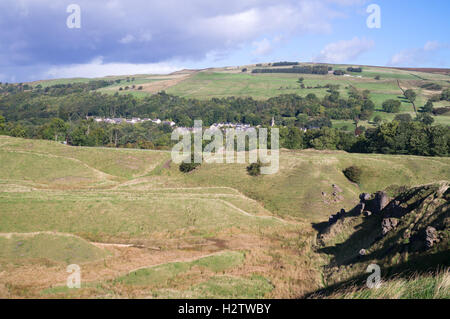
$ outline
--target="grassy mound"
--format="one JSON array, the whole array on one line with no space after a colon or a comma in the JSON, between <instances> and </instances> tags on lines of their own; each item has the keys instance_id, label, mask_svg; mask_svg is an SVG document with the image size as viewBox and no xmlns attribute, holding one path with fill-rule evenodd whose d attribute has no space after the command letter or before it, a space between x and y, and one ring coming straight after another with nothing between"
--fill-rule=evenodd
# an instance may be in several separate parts
<instances>
[{"instance_id":1,"label":"grassy mound","mask_svg":"<svg viewBox=\"0 0 450 319\"><path fill-rule=\"evenodd\" d=\"M8 236L0 236L0 261L11 263L26 263L27 261L46 260L54 262L61 262L69 264L76 263L81 263L98 260L108 255L105 251L80 238L67 235L60 235L44 233L37 234L16 234Z\"/></svg>"}]
</instances>

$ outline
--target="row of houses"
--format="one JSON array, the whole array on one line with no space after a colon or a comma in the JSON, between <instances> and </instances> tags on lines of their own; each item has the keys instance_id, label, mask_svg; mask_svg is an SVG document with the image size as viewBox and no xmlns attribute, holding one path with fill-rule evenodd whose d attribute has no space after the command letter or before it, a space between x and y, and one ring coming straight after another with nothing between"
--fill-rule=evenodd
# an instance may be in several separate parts
<instances>
[{"instance_id":1,"label":"row of houses","mask_svg":"<svg viewBox=\"0 0 450 319\"><path fill-rule=\"evenodd\" d=\"M134 117L130 119L122 118L115 118L93 117L87 117L92 118L98 123L102 122L110 124L121 124L126 123L131 124L135 124L147 122L151 122L160 125L168 125L172 127L176 127L176 123L172 121L163 121L159 119L155 119ZM223 130L228 128L232 128L238 131L245 132L251 129L255 128L249 124L237 123L228 123L216 123L212 124L209 128L211 130ZM179 130L193 132L195 128L191 127L178 127ZM271 127L275 126L275 122L273 118ZM308 130L305 128L300 129L305 132ZM259 124L256 128L260 127Z\"/></svg>"},{"instance_id":2,"label":"row of houses","mask_svg":"<svg viewBox=\"0 0 450 319\"><path fill-rule=\"evenodd\" d=\"M224 130L228 128L231 128L237 131L245 132L253 128L250 124L234 123L214 123L208 128L212 131L219 130ZM200 128L194 127L177 127L178 130L182 132L195 132L195 130ZM261 126L257 126L257 128L259 127Z\"/></svg>"},{"instance_id":3,"label":"row of houses","mask_svg":"<svg viewBox=\"0 0 450 319\"><path fill-rule=\"evenodd\" d=\"M253 127L249 124L235 123L215 123L210 126L211 131L212 130L219 130L229 128L233 128L237 131L246 131L252 128Z\"/></svg>"},{"instance_id":4,"label":"row of houses","mask_svg":"<svg viewBox=\"0 0 450 319\"><path fill-rule=\"evenodd\" d=\"M126 123L131 124L135 124L147 122L151 122L157 124L163 124L170 125L171 127L175 126L176 123L172 121L163 121L159 119L142 118L142 119L138 117L134 117L130 119L122 118L112 118L96 117L92 117L95 121L99 123L102 122L110 124L121 124Z\"/></svg>"}]
</instances>

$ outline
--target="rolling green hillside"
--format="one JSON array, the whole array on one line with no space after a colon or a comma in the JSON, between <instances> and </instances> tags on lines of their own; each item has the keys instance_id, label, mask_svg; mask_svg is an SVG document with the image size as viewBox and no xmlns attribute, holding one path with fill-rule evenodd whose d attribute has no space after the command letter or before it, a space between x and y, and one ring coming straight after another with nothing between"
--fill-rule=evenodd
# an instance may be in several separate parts
<instances>
[{"instance_id":1,"label":"rolling green hillside","mask_svg":"<svg viewBox=\"0 0 450 319\"><path fill-rule=\"evenodd\" d=\"M328 221L328 216L343 207L349 209L356 205L358 193L380 190L392 185L411 186L450 178L450 162L449 158L355 154L336 151L281 151L279 173L256 177L248 176L245 164L203 164L190 174L183 174L170 159L170 152L121 149L73 147L54 142L22 139L1 136L0 141L0 238L8 248L0 251L0 296L5 297L192 297L251 298L280 297L287 298L303 296L323 287L320 268L326 260L313 249L316 233L313 224ZM83 288L75 290L64 288L67 275L65 267L73 262L82 264ZM353 165L362 167L361 183L355 185L345 177L341 170ZM162 271L165 275L156 281L154 271Z\"/></svg>"}]
</instances>

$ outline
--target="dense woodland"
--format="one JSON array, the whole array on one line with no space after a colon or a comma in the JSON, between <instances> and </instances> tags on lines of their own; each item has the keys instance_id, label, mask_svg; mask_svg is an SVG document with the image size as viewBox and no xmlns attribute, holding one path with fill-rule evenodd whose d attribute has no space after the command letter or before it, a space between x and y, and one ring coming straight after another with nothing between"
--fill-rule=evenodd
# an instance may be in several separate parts
<instances>
[{"instance_id":1,"label":"dense woodland","mask_svg":"<svg viewBox=\"0 0 450 319\"><path fill-rule=\"evenodd\" d=\"M381 123L375 128L366 130L358 126L358 120L367 120L372 117L375 107L368 90L360 91L353 87L348 87L348 98L341 97L337 86L327 85L328 92L322 100L312 93L304 97L295 94L282 95L263 101L258 101L251 98L214 98L208 101L177 97L163 92L143 98L137 98L130 95L114 95L102 94L93 90L110 85L114 81L92 81L87 83L64 84L47 87L13 84L0 84L0 134L22 137L66 141L69 145L84 146L134 147L150 149L168 149L175 143L169 139L173 128L166 125L157 125L150 122L132 125L128 124L116 125L96 122L87 118L92 116L105 117L124 117L159 118L163 120L172 120L182 127L192 127L194 119L202 119L205 126L221 122L245 123L255 126L269 127L273 116L280 130L281 147L292 149L314 148L319 149L337 149L352 152L370 152L392 154L409 154L429 156L448 156L450 147L450 128L446 126L431 126L433 118L428 115L433 111L432 100L424 106L422 112L416 119L400 115L391 123ZM351 132L332 128L331 119L350 119L355 121L355 131ZM383 105L386 112L398 112L398 104L387 100ZM450 100L449 89L440 94L439 99Z\"/></svg>"}]
</instances>

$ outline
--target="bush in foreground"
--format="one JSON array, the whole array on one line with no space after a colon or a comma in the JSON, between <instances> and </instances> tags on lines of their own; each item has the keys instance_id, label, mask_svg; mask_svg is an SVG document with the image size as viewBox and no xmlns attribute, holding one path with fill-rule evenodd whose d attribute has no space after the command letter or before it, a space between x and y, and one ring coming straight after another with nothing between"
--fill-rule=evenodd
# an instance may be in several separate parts
<instances>
[{"instance_id":1,"label":"bush in foreground","mask_svg":"<svg viewBox=\"0 0 450 319\"><path fill-rule=\"evenodd\" d=\"M259 160L257 163L253 163L248 166L247 169L248 174L252 176L259 176L261 173L261 163Z\"/></svg>"},{"instance_id":2,"label":"bush in foreground","mask_svg":"<svg viewBox=\"0 0 450 319\"><path fill-rule=\"evenodd\" d=\"M351 166L351 167L346 168L343 172L346 177L352 182L360 184L361 178L362 171L359 167L355 166Z\"/></svg>"},{"instance_id":3,"label":"bush in foreground","mask_svg":"<svg viewBox=\"0 0 450 319\"><path fill-rule=\"evenodd\" d=\"M194 154L191 155L191 160L189 163L185 163L184 161L180 164L179 169L180 171L184 173L188 173L194 170L199 166L202 164L198 163L195 163L194 158Z\"/></svg>"}]
</instances>

